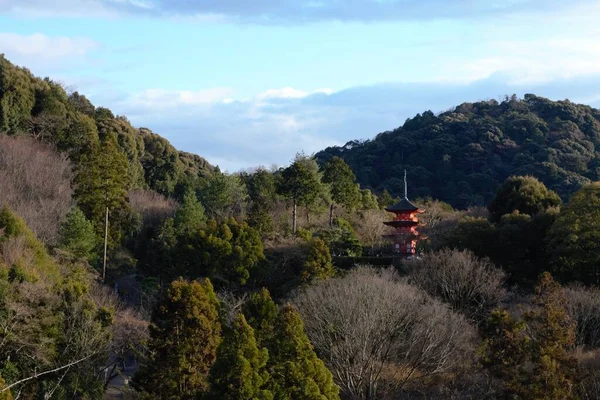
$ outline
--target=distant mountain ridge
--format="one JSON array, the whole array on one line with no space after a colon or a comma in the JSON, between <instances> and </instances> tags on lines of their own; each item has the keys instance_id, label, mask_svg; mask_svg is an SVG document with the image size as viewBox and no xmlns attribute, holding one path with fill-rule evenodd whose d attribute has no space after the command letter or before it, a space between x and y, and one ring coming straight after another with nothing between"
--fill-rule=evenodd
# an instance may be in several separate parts
<instances>
[{"instance_id":1,"label":"distant mountain ridge","mask_svg":"<svg viewBox=\"0 0 600 400\"><path fill-rule=\"evenodd\" d=\"M373 140L351 141L342 146L329 147L315 155L320 164L334 156L342 157L353 169L360 184L377 192L387 189L394 196L403 194L403 170L408 170L409 194L411 198L430 196L448 202L458 208L488 204L499 185L510 175L534 175L565 200L585 183L600 180L600 110L567 101L554 101L527 93L522 99L512 96L501 102L493 100L461 104L452 110L435 115L430 110L409 119L400 128L378 134Z\"/></svg>"}]
</instances>

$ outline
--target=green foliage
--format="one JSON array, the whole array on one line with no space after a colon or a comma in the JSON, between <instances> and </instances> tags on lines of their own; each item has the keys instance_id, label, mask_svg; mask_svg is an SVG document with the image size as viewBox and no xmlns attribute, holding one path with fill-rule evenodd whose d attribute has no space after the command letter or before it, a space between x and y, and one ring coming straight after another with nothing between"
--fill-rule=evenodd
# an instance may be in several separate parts
<instances>
[{"instance_id":1,"label":"green foliage","mask_svg":"<svg viewBox=\"0 0 600 400\"><path fill-rule=\"evenodd\" d=\"M548 238L548 250L551 256L551 263L554 273L566 281L577 280L586 284L600 284L600 181L585 186L573 195L569 201L561 210L550 230Z\"/></svg>"},{"instance_id":2,"label":"green foliage","mask_svg":"<svg viewBox=\"0 0 600 400\"><path fill-rule=\"evenodd\" d=\"M233 400L244 400L248 399L265 400L273 400L273 394L266 389L270 378L267 368L268 352L266 348L259 348L254 335L254 331L242 314L238 314L231 329L225 336L217 352L217 359L210 372L210 378L211 388L209 397L214 399Z\"/></svg>"},{"instance_id":3,"label":"green foliage","mask_svg":"<svg viewBox=\"0 0 600 400\"><path fill-rule=\"evenodd\" d=\"M381 195L378 199L379 208L381 209L385 209L385 208L393 205L395 201L395 200L390 194L387 189L384 189Z\"/></svg>"},{"instance_id":4,"label":"green foliage","mask_svg":"<svg viewBox=\"0 0 600 400\"><path fill-rule=\"evenodd\" d=\"M94 224L97 235L103 238L106 208L108 207L110 219L109 230L109 246L114 247L119 244L122 234L127 228L127 217L130 211L127 199L127 159L118 149L115 136L108 136L103 141L100 147L92 150L91 154L82 157L75 179L75 198L79 207L90 221Z\"/></svg>"},{"instance_id":5,"label":"green foliage","mask_svg":"<svg viewBox=\"0 0 600 400\"><path fill-rule=\"evenodd\" d=\"M574 398L573 387L576 382L576 361L570 354L575 341L575 327L564 309L565 299L562 289L547 272L540 276L533 300L534 309L525 313L523 321L515 321L507 311L496 310L492 315L483 333L484 341L482 348L482 363L503 383L505 395L531 399L567 399Z\"/></svg>"},{"instance_id":6,"label":"green foliage","mask_svg":"<svg viewBox=\"0 0 600 400\"><path fill-rule=\"evenodd\" d=\"M206 221L205 211L203 206L198 200L194 191L189 188L184 195L182 206L176 212L174 223L177 228L178 234L183 235L189 235L200 230L204 225Z\"/></svg>"},{"instance_id":7,"label":"green foliage","mask_svg":"<svg viewBox=\"0 0 600 400\"><path fill-rule=\"evenodd\" d=\"M162 399L194 399L208 390L208 373L216 359L217 349L221 341L221 328L218 312L218 301L209 279L201 281L188 282L181 280L174 281L168 289L165 297L156 307L153 313L150 335L149 349L152 355L134 376L133 385L137 390L148 393Z\"/></svg>"},{"instance_id":8,"label":"green foliage","mask_svg":"<svg viewBox=\"0 0 600 400\"><path fill-rule=\"evenodd\" d=\"M362 254L362 246L351 224L347 221L337 217L334 221L333 226L328 229L321 231L318 235L327 245L330 249L333 255L347 257L360 257Z\"/></svg>"},{"instance_id":9,"label":"green foliage","mask_svg":"<svg viewBox=\"0 0 600 400\"><path fill-rule=\"evenodd\" d=\"M274 333L275 325L278 315L278 307L273 301L268 290L264 288L259 291L253 293L243 307L243 313L250 325L254 330L255 337L259 346L263 346L268 345L272 342Z\"/></svg>"},{"instance_id":10,"label":"green foliage","mask_svg":"<svg viewBox=\"0 0 600 400\"><path fill-rule=\"evenodd\" d=\"M506 214L510 214L515 211L532 216L546 210L551 207L559 206L561 203L560 197L554 192L547 189L545 185L532 176L511 176L501 185L496 194L489 207L490 212L493 220L499 221L502 216Z\"/></svg>"},{"instance_id":11,"label":"green foliage","mask_svg":"<svg viewBox=\"0 0 600 400\"><path fill-rule=\"evenodd\" d=\"M0 245L6 246L8 242L13 242L11 247L15 247L14 253L10 258L13 263L9 262L3 266L9 269L9 273L8 277L14 280L18 275L20 281L25 281L34 282L40 280L50 283L58 283L60 280L60 271L58 266L48 254L43 243L38 240L22 219L11 211L5 204L0 210Z\"/></svg>"},{"instance_id":12,"label":"green foliage","mask_svg":"<svg viewBox=\"0 0 600 400\"><path fill-rule=\"evenodd\" d=\"M517 211L503 216L498 223L493 223L484 218L465 217L460 220L454 229L453 229L441 239L440 247L447 247L472 250L478 257L488 257L494 263L502 267L509 275L508 280L509 284L518 284L523 287L534 288L537 277L548 267L549 257L546 245L546 239L557 214L557 209L551 208L532 217Z\"/></svg>"},{"instance_id":13,"label":"green foliage","mask_svg":"<svg viewBox=\"0 0 600 400\"><path fill-rule=\"evenodd\" d=\"M3 54L0 54L0 133L17 134L24 130L28 121L32 110L35 104L35 88L32 81L32 75L27 69L14 66L5 58Z\"/></svg>"},{"instance_id":14,"label":"green foliage","mask_svg":"<svg viewBox=\"0 0 600 400\"><path fill-rule=\"evenodd\" d=\"M527 93L523 99L508 96L502 103L493 100L461 104L452 110L436 115L429 110L409 119L400 128L379 134L372 140L349 142L341 147L329 147L315 155L321 165L334 156L342 158L354 171L361 186L381 193L386 188L393 197L402 195L404 186L402 178L403 170L407 169L411 197L432 197L451 204L455 208L463 209L469 206L489 204L501 183L511 175L531 175L536 177L550 189L556 192L564 199L590 181L600 180L597 149L600 144L600 112L588 106L575 104L567 100L553 101Z\"/></svg>"},{"instance_id":15,"label":"green foliage","mask_svg":"<svg viewBox=\"0 0 600 400\"><path fill-rule=\"evenodd\" d=\"M335 384L331 373L315 353L311 344L304 330L302 319L296 310L289 303L281 311L275 327L275 335L272 346L268 347L273 350L270 356L270 371L272 379L272 390L276 399L286 400L299 399L316 400L339 399L339 389Z\"/></svg>"},{"instance_id":16,"label":"green foliage","mask_svg":"<svg viewBox=\"0 0 600 400\"><path fill-rule=\"evenodd\" d=\"M95 233L93 224L88 220L79 208L74 207L70 211L61 225L59 232L59 246L75 255L77 257L92 261L95 256L94 250L96 249L98 239Z\"/></svg>"},{"instance_id":17,"label":"green foliage","mask_svg":"<svg viewBox=\"0 0 600 400\"><path fill-rule=\"evenodd\" d=\"M264 235L270 234L273 229L273 221L270 213L277 196L275 178L273 174L261 168L251 174L242 174L241 177L244 183L250 204L248 210L248 221L249 225L256 229Z\"/></svg>"},{"instance_id":18,"label":"green foliage","mask_svg":"<svg viewBox=\"0 0 600 400\"><path fill-rule=\"evenodd\" d=\"M333 217L333 213L334 203L342 205L347 208L351 209L359 203L361 199L359 190L355 182L356 178L354 174L346 162L339 157L333 157L326 162L322 169L323 175L323 182L329 184L331 196L333 202L330 209L330 223Z\"/></svg>"},{"instance_id":19,"label":"green foliage","mask_svg":"<svg viewBox=\"0 0 600 400\"><path fill-rule=\"evenodd\" d=\"M326 244L322 239L317 238L309 241L309 249L308 258L301 273L301 278L303 282L308 282L320 279L326 279L336 274L333 266L330 251Z\"/></svg>"},{"instance_id":20,"label":"green foliage","mask_svg":"<svg viewBox=\"0 0 600 400\"><path fill-rule=\"evenodd\" d=\"M230 284L246 284L252 272L264 260L263 247L259 234L244 222L239 223L235 219L231 218L220 224L213 220L208 223L206 229L188 237L182 238L179 248L179 253L186 264L189 277L209 276L213 279L226 282Z\"/></svg>"},{"instance_id":21,"label":"green foliage","mask_svg":"<svg viewBox=\"0 0 600 400\"><path fill-rule=\"evenodd\" d=\"M144 154L141 160L146 181L149 187L164 195L169 195L173 194L176 185L183 174L184 167L179 157L177 150L165 139L147 129L140 129L144 144Z\"/></svg>"},{"instance_id":22,"label":"green foliage","mask_svg":"<svg viewBox=\"0 0 600 400\"><path fill-rule=\"evenodd\" d=\"M378 200L376 196L368 189L364 189L360 190L360 192L361 197L360 204L361 209L366 210L378 209L379 207Z\"/></svg>"},{"instance_id":23,"label":"green foliage","mask_svg":"<svg viewBox=\"0 0 600 400\"><path fill-rule=\"evenodd\" d=\"M200 184L198 191L198 195L209 216L221 220L225 219L239 213L241 209L242 201L244 197L244 189L240 177L236 175L229 175L216 171L208 177L203 179Z\"/></svg>"},{"instance_id":24,"label":"green foliage","mask_svg":"<svg viewBox=\"0 0 600 400\"><path fill-rule=\"evenodd\" d=\"M0 400L13 400L13 396L12 395L10 389L1 392L0 395ZM0 389L4 389L4 388L6 385L6 383L2 377L0 375Z\"/></svg>"}]
</instances>

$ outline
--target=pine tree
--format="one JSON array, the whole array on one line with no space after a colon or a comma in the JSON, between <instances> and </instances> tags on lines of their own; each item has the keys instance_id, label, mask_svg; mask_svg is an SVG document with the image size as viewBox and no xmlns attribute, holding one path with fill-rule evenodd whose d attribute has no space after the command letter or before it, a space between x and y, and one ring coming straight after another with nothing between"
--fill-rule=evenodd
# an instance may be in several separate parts
<instances>
[{"instance_id":1,"label":"pine tree","mask_svg":"<svg viewBox=\"0 0 600 400\"><path fill-rule=\"evenodd\" d=\"M98 238L95 233L93 224L87 220L82 211L75 206L67 215L65 220L61 225L59 232L59 244L61 248L71 252L75 256L89 260L93 259L95 255L94 251L98 243Z\"/></svg>"},{"instance_id":2,"label":"pine tree","mask_svg":"<svg viewBox=\"0 0 600 400\"><path fill-rule=\"evenodd\" d=\"M211 385L210 398L217 400L273 400L273 394L266 388L270 378L266 368L268 357L268 350L258 346L254 335L254 331L242 314L238 314L232 328L226 335L217 352L217 359L210 372L210 381Z\"/></svg>"},{"instance_id":3,"label":"pine tree","mask_svg":"<svg viewBox=\"0 0 600 400\"><path fill-rule=\"evenodd\" d=\"M216 358L217 348L221 341L221 328L218 311L218 301L210 281L206 279L200 282L196 281L190 283L182 280L174 281L168 289L165 297L157 306L154 311L150 328L150 337L149 348L151 356L134 377L133 385L138 390L165 399L193 399L208 390L208 373Z\"/></svg>"},{"instance_id":4,"label":"pine tree","mask_svg":"<svg viewBox=\"0 0 600 400\"><path fill-rule=\"evenodd\" d=\"M281 400L291 400L295 399L314 400L339 399L339 389L335 384L331 373L324 364L317 356L305 332L302 320L299 314L291 305L287 304L280 313L275 329L275 335L272 346L273 352L270 356L270 373L273 381L271 386L276 399Z\"/></svg>"},{"instance_id":5,"label":"pine tree","mask_svg":"<svg viewBox=\"0 0 600 400\"><path fill-rule=\"evenodd\" d=\"M303 282L309 282L316 279L325 279L334 275L335 271L332 264L332 258L329 249L326 244L322 239L317 238L312 240L309 245L309 255L302 271L301 276Z\"/></svg>"},{"instance_id":6,"label":"pine tree","mask_svg":"<svg viewBox=\"0 0 600 400\"><path fill-rule=\"evenodd\" d=\"M188 188L184 194L182 206L177 210L174 221L175 222L175 226L179 234L190 234L201 229L206 222L205 209L199 201L194 191Z\"/></svg>"}]
</instances>

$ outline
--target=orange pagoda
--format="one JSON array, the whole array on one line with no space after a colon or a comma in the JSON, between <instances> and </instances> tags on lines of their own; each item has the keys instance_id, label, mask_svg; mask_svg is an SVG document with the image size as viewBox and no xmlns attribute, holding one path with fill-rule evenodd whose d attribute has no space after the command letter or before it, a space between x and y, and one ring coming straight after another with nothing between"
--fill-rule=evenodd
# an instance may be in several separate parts
<instances>
[{"instance_id":1,"label":"orange pagoda","mask_svg":"<svg viewBox=\"0 0 600 400\"><path fill-rule=\"evenodd\" d=\"M396 204L384 210L395 214L395 220L384 222L385 225L395 228L395 233L386 236L393 240L393 249L394 253L401 257L408 259L412 259L416 254L416 248L419 236L417 229L419 223L417 214L424 212L408 200L407 193L407 186L406 169L404 172L404 197Z\"/></svg>"}]
</instances>

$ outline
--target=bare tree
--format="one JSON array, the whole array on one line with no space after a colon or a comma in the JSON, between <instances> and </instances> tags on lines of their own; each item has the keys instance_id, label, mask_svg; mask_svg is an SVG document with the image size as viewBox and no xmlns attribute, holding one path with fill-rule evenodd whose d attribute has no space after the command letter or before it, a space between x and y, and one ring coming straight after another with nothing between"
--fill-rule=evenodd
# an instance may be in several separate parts
<instances>
[{"instance_id":1,"label":"bare tree","mask_svg":"<svg viewBox=\"0 0 600 400\"><path fill-rule=\"evenodd\" d=\"M360 267L350 272L346 277L326 280L309 287L295 295L293 302L303 316L307 333L320 356L329 367L342 391L348 398L361 399L383 398L413 381L444 373L469 363L476 335L473 327L460 315L454 313L419 289L400 280L393 270L377 270L367 267Z\"/></svg>"},{"instance_id":2,"label":"bare tree","mask_svg":"<svg viewBox=\"0 0 600 400\"><path fill-rule=\"evenodd\" d=\"M47 243L53 244L57 241L59 223L67 213L71 205L71 179L72 175L71 166L66 156L56 153L51 146L43 144L29 137L12 137L0 136L0 206L5 203L25 220L27 224L35 233L39 239Z\"/></svg>"},{"instance_id":3,"label":"bare tree","mask_svg":"<svg viewBox=\"0 0 600 400\"><path fill-rule=\"evenodd\" d=\"M381 245L387 242L383 236L387 233L391 233L390 228L383 224L383 222L390 219L390 214L384 211L378 210L365 210L360 212L360 219L354 221L357 235L363 244L370 247L371 251Z\"/></svg>"},{"instance_id":4,"label":"bare tree","mask_svg":"<svg viewBox=\"0 0 600 400\"><path fill-rule=\"evenodd\" d=\"M565 288L564 292L567 301L565 306L568 313L576 323L576 344L580 346L585 346L589 348L600 348L600 292L597 287L588 288L578 285Z\"/></svg>"},{"instance_id":5,"label":"bare tree","mask_svg":"<svg viewBox=\"0 0 600 400\"><path fill-rule=\"evenodd\" d=\"M478 259L471 251L446 250L427 254L421 259L413 260L405 265L409 268L409 281L424 290L431 295L439 298L450 305L457 311L464 313L469 319L480 322L487 318L488 313L505 297L505 291L503 287L505 276L503 271L495 267L486 259Z\"/></svg>"},{"instance_id":6,"label":"bare tree","mask_svg":"<svg viewBox=\"0 0 600 400\"><path fill-rule=\"evenodd\" d=\"M178 204L175 200L165 197L159 193L152 190L138 189L134 189L129 191L128 195L130 204L133 211L137 212L141 215L144 226L153 227L161 223L165 218L173 216L178 208Z\"/></svg>"}]
</instances>

